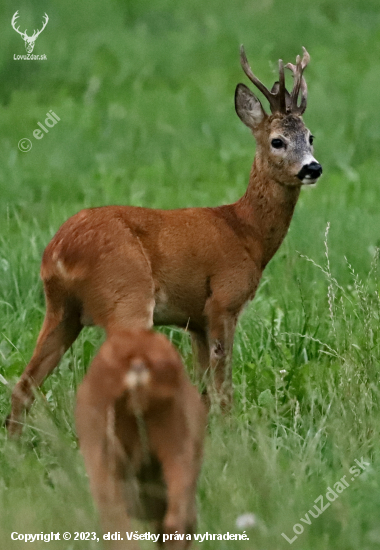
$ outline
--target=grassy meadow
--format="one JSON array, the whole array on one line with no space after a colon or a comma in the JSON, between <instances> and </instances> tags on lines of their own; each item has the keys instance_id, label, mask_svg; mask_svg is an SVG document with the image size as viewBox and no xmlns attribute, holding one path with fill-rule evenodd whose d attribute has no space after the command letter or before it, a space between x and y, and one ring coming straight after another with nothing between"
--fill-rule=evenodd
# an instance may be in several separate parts
<instances>
[{"instance_id":1,"label":"grassy meadow","mask_svg":"<svg viewBox=\"0 0 380 550\"><path fill-rule=\"evenodd\" d=\"M380 281L378 248L380 244L380 8L376 0L295 0L286 3L279 0L187 0L33 1L2 0L0 71L0 420L8 414L11 390L31 356L44 314L44 299L38 271L43 248L66 218L85 207L120 203L165 208L217 205L234 201L244 193L254 155L254 140L234 112L234 92L237 82L248 82L239 65L239 45L243 42L253 70L269 87L277 77L277 59L294 62L303 45L312 54L306 75L310 95L304 120L315 136L315 155L325 171L317 188L303 190L287 238L265 272L255 299L241 317L235 340L234 363L235 405L231 419L210 416L204 463L198 491L199 533L237 533L236 518L244 513L255 513L256 525L246 529L249 541L205 541L193 546L207 550L371 550L380 549ZM101 548L100 542L35 542L30 545L10 540L10 533L100 531L77 444L73 420L75 390L104 336L98 328L87 328L61 362L59 369L48 379L29 417L21 441L8 441L4 427L0 429L0 549L49 548L69 550ZM46 11L50 21L36 42L34 54L46 54L47 61L14 60L14 56L26 54L24 44L9 23L18 8L20 30L38 28ZM317 519L306 515L319 495L323 495L345 475L348 485ZM164 329L178 347L192 375L192 358L188 335L171 327ZM61 119L41 140L34 139L33 132L52 109ZM24 153L16 147L21 138L31 139L32 150ZM348 471L363 458L367 465L356 477ZM281 534L294 538L293 525L300 534L291 545Z\"/></svg>"}]
</instances>

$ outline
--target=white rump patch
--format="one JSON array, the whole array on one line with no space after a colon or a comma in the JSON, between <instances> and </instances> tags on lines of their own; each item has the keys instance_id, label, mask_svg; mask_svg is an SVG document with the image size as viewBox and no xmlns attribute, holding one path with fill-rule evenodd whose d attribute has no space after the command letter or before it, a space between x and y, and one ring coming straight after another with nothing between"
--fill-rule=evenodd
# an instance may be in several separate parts
<instances>
[{"instance_id":1,"label":"white rump patch","mask_svg":"<svg viewBox=\"0 0 380 550\"><path fill-rule=\"evenodd\" d=\"M144 370L138 371L132 369L128 372L126 374L124 378L124 384L127 389L132 390L137 389L135 388L146 386L150 380L151 376L149 370L145 368Z\"/></svg>"}]
</instances>

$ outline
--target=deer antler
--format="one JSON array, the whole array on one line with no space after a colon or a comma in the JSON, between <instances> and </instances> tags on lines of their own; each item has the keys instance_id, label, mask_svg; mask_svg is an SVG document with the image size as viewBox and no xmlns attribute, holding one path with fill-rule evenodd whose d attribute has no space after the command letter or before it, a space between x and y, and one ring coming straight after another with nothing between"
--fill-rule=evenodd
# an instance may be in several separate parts
<instances>
[{"instance_id":1,"label":"deer antler","mask_svg":"<svg viewBox=\"0 0 380 550\"><path fill-rule=\"evenodd\" d=\"M282 60L279 60L279 82L274 85L271 91L255 76L248 62L243 45L240 46L240 57L241 65L245 73L255 86L259 89L269 102L271 111L272 113L279 112L285 112L285 87L284 68Z\"/></svg>"},{"instance_id":2,"label":"deer antler","mask_svg":"<svg viewBox=\"0 0 380 550\"><path fill-rule=\"evenodd\" d=\"M296 65L288 63L285 67L291 70L294 78L293 89L290 95L289 107L291 112L297 114L302 115L306 109L307 103L307 85L305 80L303 76L303 72L306 67L310 61L310 56L306 49L303 46L303 56L302 61L299 55L297 56L296 61ZM301 101L298 107L298 97L301 90Z\"/></svg>"},{"instance_id":3,"label":"deer antler","mask_svg":"<svg viewBox=\"0 0 380 550\"><path fill-rule=\"evenodd\" d=\"M303 76L303 72L310 60L310 56L304 47L303 49L304 53L302 60L297 55L296 66L290 63L284 66L293 72L294 80L293 90L290 95L285 86L285 81L283 60L279 59L279 80L275 83L270 91L253 73L247 59L243 45L241 45L240 52L240 57L241 65L245 73L252 82L263 94L269 102L272 113L288 113L301 114L306 110L307 88L306 82ZM298 96L301 89L301 105L297 106Z\"/></svg>"},{"instance_id":4,"label":"deer antler","mask_svg":"<svg viewBox=\"0 0 380 550\"><path fill-rule=\"evenodd\" d=\"M35 30L34 29L33 38L37 38L42 31L43 31L47 24L49 20L48 16L45 12L44 18L45 17L44 21L43 22L43 28L42 26L41 30L37 30L37 34Z\"/></svg>"},{"instance_id":5,"label":"deer antler","mask_svg":"<svg viewBox=\"0 0 380 550\"><path fill-rule=\"evenodd\" d=\"M18 9L13 16L11 23L14 30L19 33L22 37L24 37L26 33L26 29L24 33L19 30L19 27L16 28L15 23L16 25L16 21L19 16L18 13Z\"/></svg>"}]
</instances>

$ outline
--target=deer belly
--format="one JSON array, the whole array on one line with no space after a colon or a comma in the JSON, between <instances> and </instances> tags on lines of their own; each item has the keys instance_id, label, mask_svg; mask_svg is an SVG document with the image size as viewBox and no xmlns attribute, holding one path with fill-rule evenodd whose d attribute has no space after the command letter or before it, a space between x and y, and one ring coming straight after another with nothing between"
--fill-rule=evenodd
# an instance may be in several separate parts
<instances>
[{"instance_id":1,"label":"deer belly","mask_svg":"<svg viewBox=\"0 0 380 550\"><path fill-rule=\"evenodd\" d=\"M189 315L184 311L179 308L174 306L169 303L156 303L153 314L153 319L154 325L168 325L187 326L189 319Z\"/></svg>"},{"instance_id":2,"label":"deer belly","mask_svg":"<svg viewBox=\"0 0 380 550\"><path fill-rule=\"evenodd\" d=\"M155 294L155 305L153 315L153 319L154 325L176 325L182 327L191 327L195 325L198 326L202 323L203 315L204 301L201 300L201 303L197 304L195 299L191 299L188 295L180 297L181 296L170 296L167 292L161 289Z\"/></svg>"}]
</instances>

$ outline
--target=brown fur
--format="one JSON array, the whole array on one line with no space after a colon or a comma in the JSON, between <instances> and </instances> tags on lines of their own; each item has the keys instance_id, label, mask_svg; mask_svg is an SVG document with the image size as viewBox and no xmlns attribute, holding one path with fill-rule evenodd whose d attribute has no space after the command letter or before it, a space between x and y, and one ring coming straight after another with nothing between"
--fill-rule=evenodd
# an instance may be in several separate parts
<instances>
[{"instance_id":1,"label":"brown fur","mask_svg":"<svg viewBox=\"0 0 380 550\"><path fill-rule=\"evenodd\" d=\"M192 208L173 210L157 210L126 206L109 206L81 211L64 223L45 250L41 270L46 296L47 312L33 355L13 393L9 429L11 433L19 433L22 411L30 406L33 398L32 386L39 386L75 339L84 325L91 324L101 325L109 334L116 328L149 327L153 325L173 324L190 329L197 358L200 378L207 372L209 388L222 404L230 404L232 397L231 356L236 323L245 304L253 299L264 268L278 249L287 232L300 191L301 183L297 176L306 158L313 158L308 131L300 116L291 114L266 115L259 101L246 86L239 84L236 93L236 109L239 116L250 128L257 140L257 149L246 194L235 203L214 208ZM281 135L287 142L287 147L280 151L273 149L271 140Z\"/></svg>"},{"instance_id":2,"label":"brown fur","mask_svg":"<svg viewBox=\"0 0 380 550\"><path fill-rule=\"evenodd\" d=\"M95 358L78 391L76 413L76 423L80 446L90 480L92 494L99 511L104 532L120 532L125 542L110 542L112 548L138 548L137 543L126 542L125 531L132 531L128 517L153 521L157 533L193 533L196 519L195 497L197 480L201 464L203 442L206 420L206 410L197 391L188 380L178 353L163 335L143 330L111 333ZM189 548L190 541L167 541L165 548L175 550Z\"/></svg>"}]
</instances>

